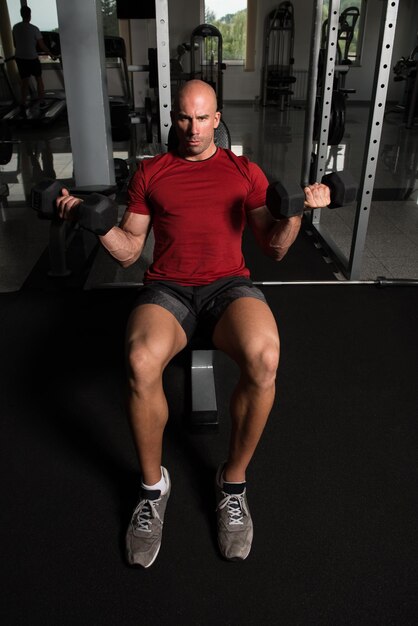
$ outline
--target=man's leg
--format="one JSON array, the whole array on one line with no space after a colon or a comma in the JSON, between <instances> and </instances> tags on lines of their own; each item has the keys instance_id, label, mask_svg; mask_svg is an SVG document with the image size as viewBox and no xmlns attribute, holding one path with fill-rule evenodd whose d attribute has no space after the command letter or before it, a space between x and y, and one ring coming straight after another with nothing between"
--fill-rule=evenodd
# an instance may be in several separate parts
<instances>
[{"instance_id":1,"label":"man's leg","mask_svg":"<svg viewBox=\"0 0 418 626\"><path fill-rule=\"evenodd\" d=\"M128 323L127 334L128 396L128 410L138 457L144 482L149 485L156 483L161 477L162 442L164 429L168 418L168 408L162 382L163 371L169 362L187 343L186 334L172 313L159 305L151 304L144 304L137 307L133 312Z\"/></svg>"},{"instance_id":2,"label":"man's leg","mask_svg":"<svg viewBox=\"0 0 418 626\"><path fill-rule=\"evenodd\" d=\"M24 77L26 78L21 78L21 104L22 106L26 106L26 102L29 90L29 77Z\"/></svg>"},{"instance_id":3,"label":"man's leg","mask_svg":"<svg viewBox=\"0 0 418 626\"><path fill-rule=\"evenodd\" d=\"M253 537L253 526L246 495L246 470L252 458L260 439L272 407L275 395L275 381L279 358L279 350L280 346L277 326L271 311L266 303L255 298L242 297L230 303L215 328L213 339L214 345L229 355L240 367L240 378L231 398L230 405L232 424L229 452L225 465L220 467L217 474L218 500L217 515L219 548L223 556L230 560L243 560L249 555Z\"/></svg>"},{"instance_id":4,"label":"man's leg","mask_svg":"<svg viewBox=\"0 0 418 626\"><path fill-rule=\"evenodd\" d=\"M37 94L39 101L43 101L45 94L44 82L43 81L42 75L41 75L34 77L36 78L37 86Z\"/></svg>"},{"instance_id":5,"label":"man's leg","mask_svg":"<svg viewBox=\"0 0 418 626\"><path fill-rule=\"evenodd\" d=\"M245 471L253 455L263 431L273 404L275 393L275 381L279 358L280 342L276 323L273 315L267 304L255 298L239 298L229 305L215 328L213 339L214 345L229 355L240 367L240 379L231 397L231 407L232 429L229 454L224 471L224 479L233 482L245 481Z\"/></svg>"},{"instance_id":6,"label":"man's leg","mask_svg":"<svg viewBox=\"0 0 418 626\"><path fill-rule=\"evenodd\" d=\"M169 472L162 466L162 447L163 433L168 417L168 408L162 381L163 372L168 362L187 344L186 333L172 313L161 306L154 304L142 304L133 311L128 324L127 335L127 355L129 390L128 404L130 420L142 474L142 485L140 499L133 513L126 535L126 555L129 563L147 568L153 564L160 550L165 511L171 488Z\"/></svg>"}]
</instances>

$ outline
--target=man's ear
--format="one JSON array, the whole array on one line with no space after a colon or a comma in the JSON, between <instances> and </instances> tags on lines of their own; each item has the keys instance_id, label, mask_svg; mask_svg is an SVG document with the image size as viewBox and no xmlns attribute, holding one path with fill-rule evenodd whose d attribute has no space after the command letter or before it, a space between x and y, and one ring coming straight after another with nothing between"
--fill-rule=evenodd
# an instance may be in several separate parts
<instances>
[{"instance_id":1,"label":"man's ear","mask_svg":"<svg viewBox=\"0 0 418 626\"><path fill-rule=\"evenodd\" d=\"M221 117L221 112L219 111L218 110L215 114L214 126L215 130L219 125Z\"/></svg>"}]
</instances>

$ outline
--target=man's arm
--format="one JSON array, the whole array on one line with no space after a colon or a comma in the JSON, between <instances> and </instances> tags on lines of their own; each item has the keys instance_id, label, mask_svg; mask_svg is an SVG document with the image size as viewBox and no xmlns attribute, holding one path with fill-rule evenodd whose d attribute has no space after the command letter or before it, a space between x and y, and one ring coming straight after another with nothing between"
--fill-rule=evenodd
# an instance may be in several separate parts
<instances>
[{"instance_id":1,"label":"man's arm","mask_svg":"<svg viewBox=\"0 0 418 626\"><path fill-rule=\"evenodd\" d=\"M99 236L99 240L104 247L122 267L128 267L134 263L140 256L146 241L151 225L151 216L131 212L126 210L119 226L115 226L108 231L105 235ZM62 189L62 195L58 197L56 202L58 210L58 214L62 219L71 220L76 219L78 206L83 200L69 194L68 190Z\"/></svg>"},{"instance_id":2,"label":"man's arm","mask_svg":"<svg viewBox=\"0 0 418 626\"><path fill-rule=\"evenodd\" d=\"M301 216L294 216L287 219L275 220L265 205L256 209L248 213L248 223L264 253L278 261L282 260L291 246L294 242L299 232L301 224Z\"/></svg>"},{"instance_id":3,"label":"man's arm","mask_svg":"<svg viewBox=\"0 0 418 626\"><path fill-rule=\"evenodd\" d=\"M54 61L56 57L54 56L46 45L43 38L40 38L36 40L37 45L39 48L41 50L46 54L50 56Z\"/></svg>"},{"instance_id":4,"label":"man's arm","mask_svg":"<svg viewBox=\"0 0 418 626\"><path fill-rule=\"evenodd\" d=\"M141 254L151 227L151 216L126 211L119 227L115 226L105 235L98 237L105 249L119 262L122 267L128 267L138 260Z\"/></svg>"},{"instance_id":5,"label":"man's arm","mask_svg":"<svg viewBox=\"0 0 418 626\"><path fill-rule=\"evenodd\" d=\"M266 206L263 206L249 212L247 218L248 223L256 238L265 253L278 261L282 260L295 240L299 232L304 209L311 210L329 205L331 201L329 187L323 184L315 183L304 188L305 198L304 207L301 207L301 214L287 218L275 220Z\"/></svg>"}]
</instances>

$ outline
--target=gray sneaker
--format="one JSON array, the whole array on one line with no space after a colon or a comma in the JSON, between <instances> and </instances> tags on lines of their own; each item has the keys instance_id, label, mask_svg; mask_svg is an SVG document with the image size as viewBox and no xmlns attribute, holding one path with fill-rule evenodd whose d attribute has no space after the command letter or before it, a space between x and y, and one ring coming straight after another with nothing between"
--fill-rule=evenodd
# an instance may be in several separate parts
<instances>
[{"instance_id":1,"label":"gray sneaker","mask_svg":"<svg viewBox=\"0 0 418 626\"><path fill-rule=\"evenodd\" d=\"M167 491L163 496L159 490L154 491L150 491L142 489L141 498L133 513L131 521L126 534L126 550L128 563L131 565L139 565L145 568L150 567L155 560L160 550L165 511L171 488L171 484L168 471L162 466L162 472L168 487Z\"/></svg>"},{"instance_id":2,"label":"gray sneaker","mask_svg":"<svg viewBox=\"0 0 418 626\"><path fill-rule=\"evenodd\" d=\"M244 560L248 555L251 549L253 534L253 526L246 495L246 489L242 490L238 485L223 483L221 478L224 465L222 464L218 469L216 477L217 497L218 503L216 511L217 515L218 539L218 544L222 555L227 559L233 561Z\"/></svg>"}]
</instances>

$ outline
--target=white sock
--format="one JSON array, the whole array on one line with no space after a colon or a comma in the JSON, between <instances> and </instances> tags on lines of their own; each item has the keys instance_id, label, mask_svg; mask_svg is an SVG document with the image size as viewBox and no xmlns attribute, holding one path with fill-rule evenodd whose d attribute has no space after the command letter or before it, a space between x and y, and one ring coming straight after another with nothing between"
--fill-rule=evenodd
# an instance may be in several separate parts
<instances>
[{"instance_id":1,"label":"white sock","mask_svg":"<svg viewBox=\"0 0 418 626\"><path fill-rule=\"evenodd\" d=\"M167 491L168 487L163 474L162 469L161 471L161 478L158 482L153 485L147 485L142 482L142 487L143 489L152 491L155 490L159 490L163 496Z\"/></svg>"}]
</instances>

